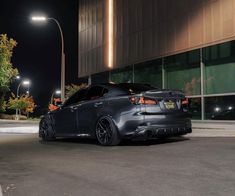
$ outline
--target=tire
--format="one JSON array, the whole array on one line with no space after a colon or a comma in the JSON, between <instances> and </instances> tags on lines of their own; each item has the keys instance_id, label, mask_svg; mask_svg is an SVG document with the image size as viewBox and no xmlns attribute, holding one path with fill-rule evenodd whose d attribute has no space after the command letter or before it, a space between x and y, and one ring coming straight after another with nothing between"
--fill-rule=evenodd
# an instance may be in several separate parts
<instances>
[{"instance_id":1,"label":"tire","mask_svg":"<svg viewBox=\"0 0 235 196\"><path fill-rule=\"evenodd\" d=\"M97 121L95 130L96 132L96 137L98 141L101 145L108 146L114 146L119 144L121 140L119 135L118 130L113 121L109 116L106 116L102 117Z\"/></svg>"},{"instance_id":2,"label":"tire","mask_svg":"<svg viewBox=\"0 0 235 196\"><path fill-rule=\"evenodd\" d=\"M39 137L41 137L43 141L52 141L56 139L54 130L52 126L51 120L50 120L49 116L48 116L44 118L40 121L39 130Z\"/></svg>"}]
</instances>

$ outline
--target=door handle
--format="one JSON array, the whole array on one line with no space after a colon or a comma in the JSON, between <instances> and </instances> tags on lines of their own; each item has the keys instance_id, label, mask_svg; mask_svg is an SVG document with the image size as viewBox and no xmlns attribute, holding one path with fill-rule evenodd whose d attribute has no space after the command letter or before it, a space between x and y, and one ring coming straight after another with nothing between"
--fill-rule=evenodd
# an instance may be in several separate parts
<instances>
[{"instance_id":1,"label":"door handle","mask_svg":"<svg viewBox=\"0 0 235 196\"><path fill-rule=\"evenodd\" d=\"M94 107L99 107L103 105L103 102L98 102L94 104Z\"/></svg>"}]
</instances>

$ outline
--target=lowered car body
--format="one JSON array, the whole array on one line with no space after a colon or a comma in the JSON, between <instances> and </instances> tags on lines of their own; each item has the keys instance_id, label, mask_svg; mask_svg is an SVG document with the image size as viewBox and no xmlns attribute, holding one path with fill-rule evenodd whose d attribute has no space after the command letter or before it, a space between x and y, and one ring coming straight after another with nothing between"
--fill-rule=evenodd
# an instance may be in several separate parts
<instances>
[{"instance_id":1,"label":"lowered car body","mask_svg":"<svg viewBox=\"0 0 235 196\"><path fill-rule=\"evenodd\" d=\"M123 139L145 139L163 138L183 135L192 132L190 116L188 112L188 102L184 95L181 91L161 90L145 84L124 83L122 84L109 84L93 85L87 88L81 90L76 93L63 104L60 108L45 115L40 123L39 136L46 140L51 140L57 137L84 137L97 138L100 144L105 145L117 145Z\"/></svg>"}]
</instances>

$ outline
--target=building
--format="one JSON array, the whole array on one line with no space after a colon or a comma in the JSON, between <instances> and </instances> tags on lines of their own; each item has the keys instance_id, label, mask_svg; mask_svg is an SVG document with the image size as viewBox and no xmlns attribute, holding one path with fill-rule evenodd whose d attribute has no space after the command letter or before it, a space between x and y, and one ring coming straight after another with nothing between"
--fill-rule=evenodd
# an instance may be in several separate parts
<instances>
[{"instance_id":1,"label":"building","mask_svg":"<svg viewBox=\"0 0 235 196\"><path fill-rule=\"evenodd\" d=\"M79 78L89 78L90 82L95 83L112 81L115 82L143 82L162 88L183 90L190 100L190 107L193 115L193 119L210 120L235 120L235 8L235 0L132 0L79 0Z\"/></svg>"}]
</instances>

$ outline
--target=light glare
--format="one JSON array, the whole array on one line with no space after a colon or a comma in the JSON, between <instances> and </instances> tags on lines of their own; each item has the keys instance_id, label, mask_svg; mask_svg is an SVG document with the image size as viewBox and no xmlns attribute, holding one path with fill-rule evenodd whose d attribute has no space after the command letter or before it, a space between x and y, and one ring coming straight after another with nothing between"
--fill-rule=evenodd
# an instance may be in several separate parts
<instances>
[{"instance_id":1,"label":"light glare","mask_svg":"<svg viewBox=\"0 0 235 196\"><path fill-rule=\"evenodd\" d=\"M218 107L216 107L215 110L216 112L220 112L218 111L222 110Z\"/></svg>"},{"instance_id":2,"label":"light glare","mask_svg":"<svg viewBox=\"0 0 235 196\"><path fill-rule=\"evenodd\" d=\"M108 29L109 29L108 36L108 67L111 68L113 67L113 0L109 0L108 3L109 4L108 9L109 9L108 12L109 13L108 16L108 21L109 19L108 26L109 26Z\"/></svg>"},{"instance_id":3,"label":"light glare","mask_svg":"<svg viewBox=\"0 0 235 196\"><path fill-rule=\"evenodd\" d=\"M24 82L23 80L23 85L29 85L30 83L30 81L26 80Z\"/></svg>"},{"instance_id":4,"label":"light glare","mask_svg":"<svg viewBox=\"0 0 235 196\"><path fill-rule=\"evenodd\" d=\"M55 92L57 95L62 93L61 92L60 90L56 90Z\"/></svg>"}]
</instances>

